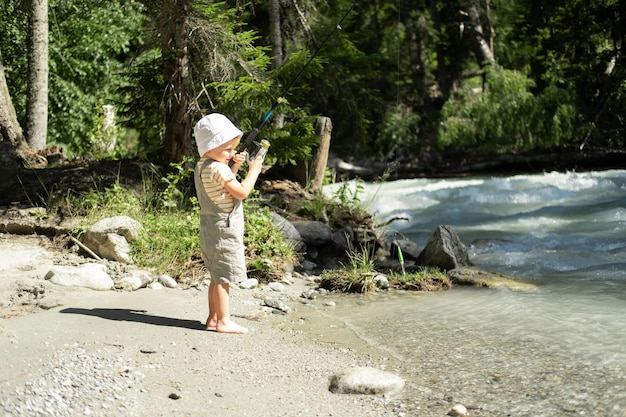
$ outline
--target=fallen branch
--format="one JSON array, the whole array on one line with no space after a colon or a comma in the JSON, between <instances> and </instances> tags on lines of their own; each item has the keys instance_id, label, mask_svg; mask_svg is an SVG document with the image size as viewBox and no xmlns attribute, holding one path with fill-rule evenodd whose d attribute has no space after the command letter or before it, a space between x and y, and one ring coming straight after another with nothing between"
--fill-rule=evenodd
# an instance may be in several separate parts
<instances>
[{"instance_id":1,"label":"fallen branch","mask_svg":"<svg viewBox=\"0 0 626 417\"><path fill-rule=\"evenodd\" d=\"M77 239L70 235L70 239L91 256L97 260L102 262L102 258L101 258L94 252L89 248Z\"/></svg>"}]
</instances>

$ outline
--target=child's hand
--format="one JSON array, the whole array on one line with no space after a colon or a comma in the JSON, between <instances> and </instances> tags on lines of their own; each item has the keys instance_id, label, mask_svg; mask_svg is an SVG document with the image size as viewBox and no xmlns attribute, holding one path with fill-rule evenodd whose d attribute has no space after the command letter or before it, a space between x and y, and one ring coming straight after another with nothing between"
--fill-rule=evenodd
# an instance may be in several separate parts
<instances>
[{"instance_id":1,"label":"child's hand","mask_svg":"<svg viewBox=\"0 0 626 417\"><path fill-rule=\"evenodd\" d=\"M247 155L247 151L242 151L244 152L236 153L233 158L233 163L236 165L241 165L246 159Z\"/></svg>"},{"instance_id":2,"label":"child's hand","mask_svg":"<svg viewBox=\"0 0 626 417\"><path fill-rule=\"evenodd\" d=\"M261 171L263 166L263 158L255 158L249 162L249 164L248 168L249 172L254 172L258 175Z\"/></svg>"}]
</instances>

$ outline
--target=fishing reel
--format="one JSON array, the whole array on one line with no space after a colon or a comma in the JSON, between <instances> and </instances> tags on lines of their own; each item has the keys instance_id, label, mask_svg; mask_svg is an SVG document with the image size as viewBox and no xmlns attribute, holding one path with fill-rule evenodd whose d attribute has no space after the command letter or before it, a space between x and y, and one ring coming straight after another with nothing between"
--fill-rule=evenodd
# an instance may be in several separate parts
<instances>
[{"instance_id":1,"label":"fishing reel","mask_svg":"<svg viewBox=\"0 0 626 417\"><path fill-rule=\"evenodd\" d=\"M260 143L255 141L253 143L254 149L248 153L248 163L256 159L260 159L264 160L270 145L269 141L263 139Z\"/></svg>"}]
</instances>

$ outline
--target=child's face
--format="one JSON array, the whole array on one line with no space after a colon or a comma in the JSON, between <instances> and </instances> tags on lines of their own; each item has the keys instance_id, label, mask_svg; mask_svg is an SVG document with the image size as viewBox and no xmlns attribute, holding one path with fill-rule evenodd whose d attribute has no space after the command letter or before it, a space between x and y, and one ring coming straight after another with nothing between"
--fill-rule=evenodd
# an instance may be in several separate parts
<instances>
[{"instance_id":1,"label":"child's face","mask_svg":"<svg viewBox=\"0 0 626 417\"><path fill-rule=\"evenodd\" d=\"M241 137L237 137L209 151L205 154L210 158L218 162L227 163L233 158L236 153L236 149L240 142Z\"/></svg>"}]
</instances>

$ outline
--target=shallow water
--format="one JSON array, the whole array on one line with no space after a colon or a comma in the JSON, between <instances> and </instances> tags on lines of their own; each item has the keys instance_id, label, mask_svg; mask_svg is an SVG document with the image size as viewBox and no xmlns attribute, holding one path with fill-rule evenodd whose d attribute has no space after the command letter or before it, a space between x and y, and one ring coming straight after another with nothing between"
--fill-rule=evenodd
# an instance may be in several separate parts
<instances>
[{"instance_id":1,"label":"shallow water","mask_svg":"<svg viewBox=\"0 0 626 417\"><path fill-rule=\"evenodd\" d=\"M381 224L392 218L408 219L394 222L384 232L391 236L411 239L423 247L437 225L452 225L468 248L471 261L481 268L532 279L538 286L529 292L460 288L438 293L402 293L364 297L337 297L337 307L325 311L331 320L339 320L366 344L389 353L399 364L399 371L408 379L403 398L416 415L443 415L447 406L457 402L476 405L475 415L547 416L568 414L610 416L626 416L626 170L582 173L551 173L500 178L474 178L447 180L405 180L381 184L366 184L362 200Z\"/></svg>"}]
</instances>

